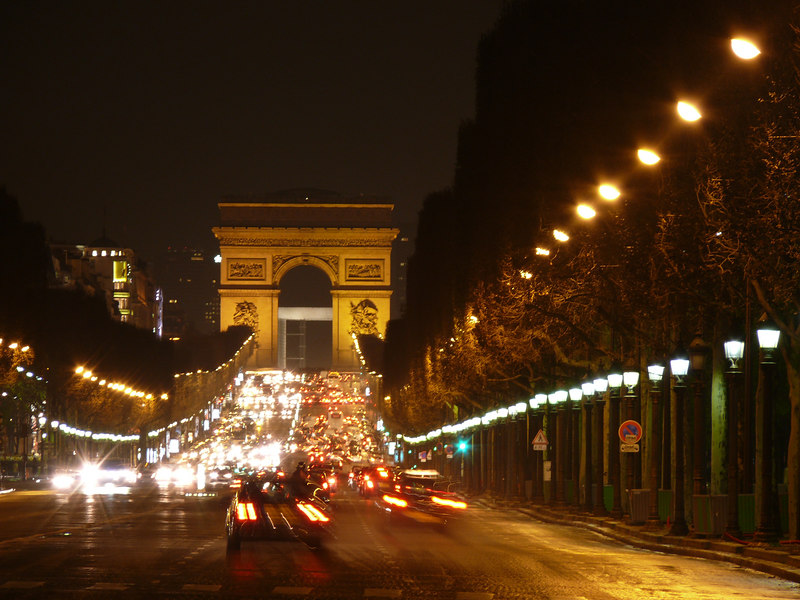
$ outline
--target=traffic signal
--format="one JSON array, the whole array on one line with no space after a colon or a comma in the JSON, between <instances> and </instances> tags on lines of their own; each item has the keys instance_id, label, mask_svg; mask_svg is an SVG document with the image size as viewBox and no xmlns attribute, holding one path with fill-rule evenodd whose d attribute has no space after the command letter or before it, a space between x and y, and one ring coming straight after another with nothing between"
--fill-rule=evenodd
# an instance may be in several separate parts
<instances>
[{"instance_id":1,"label":"traffic signal","mask_svg":"<svg viewBox=\"0 0 800 600\"><path fill-rule=\"evenodd\" d=\"M462 440L463 441L459 441L458 446L458 450L462 451L466 451L468 446L468 444L466 441Z\"/></svg>"}]
</instances>

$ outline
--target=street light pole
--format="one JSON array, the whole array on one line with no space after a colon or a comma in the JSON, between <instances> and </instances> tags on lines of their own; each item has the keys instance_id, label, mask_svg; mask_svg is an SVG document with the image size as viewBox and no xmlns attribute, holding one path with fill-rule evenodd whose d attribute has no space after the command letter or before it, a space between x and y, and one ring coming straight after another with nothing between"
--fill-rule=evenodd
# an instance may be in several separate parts
<instances>
[{"instance_id":1,"label":"street light pole","mask_svg":"<svg viewBox=\"0 0 800 600\"><path fill-rule=\"evenodd\" d=\"M607 379L603 378L598 378L593 381L595 395L594 400L595 405L593 409L594 417L595 433L594 438L595 442L594 463L594 475L592 479L595 483L595 492L593 500L593 514L597 516L607 516L607 511L605 506L604 489L604 430L603 426L604 420L604 407L605 395L608 385Z\"/></svg>"},{"instance_id":2,"label":"street light pole","mask_svg":"<svg viewBox=\"0 0 800 600\"><path fill-rule=\"evenodd\" d=\"M649 454L650 502L647 526L651 528L656 528L660 526L660 519L658 509L659 475L661 458L661 403L660 403L664 366L659 364L648 365L648 377L651 384L651 393L652 421L648 438Z\"/></svg>"},{"instance_id":3,"label":"street light pole","mask_svg":"<svg viewBox=\"0 0 800 600\"><path fill-rule=\"evenodd\" d=\"M577 387L569 389L569 396L570 402L567 406L567 411L569 415L571 444L569 449L571 456L571 478L573 482L573 490L572 505L577 509L580 505L580 424L581 402L583 394L582 389Z\"/></svg>"},{"instance_id":4,"label":"street light pole","mask_svg":"<svg viewBox=\"0 0 800 600\"><path fill-rule=\"evenodd\" d=\"M609 471L611 483L613 487L613 500L611 516L615 518L621 518L623 514L621 501L620 462L620 446L618 436L618 431L620 423L620 389L623 382L623 375L617 371L608 375L608 383L611 390L609 412Z\"/></svg>"},{"instance_id":5,"label":"street light pole","mask_svg":"<svg viewBox=\"0 0 800 600\"><path fill-rule=\"evenodd\" d=\"M725 342L724 346L726 359L730 361L729 367L726 371L727 390L726 397L727 439L727 514L726 533L735 537L740 537L741 533L738 520L738 500L739 482L738 459L738 405L739 381L741 374L738 362L743 358L745 343L736 339Z\"/></svg>"},{"instance_id":6,"label":"street light pole","mask_svg":"<svg viewBox=\"0 0 800 600\"><path fill-rule=\"evenodd\" d=\"M639 371L630 370L623 373L623 380L626 390L624 400L624 411L626 420L630 420L634 419L634 406L636 398L635 389L639 380ZM627 482L626 486L628 493L627 514L630 516L632 512L632 497L635 479L635 453L626 452L626 478Z\"/></svg>"},{"instance_id":7,"label":"street light pole","mask_svg":"<svg viewBox=\"0 0 800 600\"><path fill-rule=\"evenodd\" d=\"M684 378L688 372L689 360L684 358L677 358L670 361L671 372L675 379L674 387L675 391L675 434L674 438L675 452L674 460L675 466L675 483L673 487L673 504L674 508L673 522L669 532L670 535L685 535L689 532L685 517L684 478L685 451L684 442L684 403L685 387Z\"/></svg>"},{"instance_id":8,"label":"street light pole","mask_svg":"<svg viewBox=\"0 0 800 600\"><path fill-rule=\"evenodd\" d=\"M773 487L773 384L776 364L774 358L774 353L779 343L780 331L772 326L765 325L757 330L758 342L761 350L759 375L760 383L760 392L757 396L756 419L760 434L757 438L757 446L761 445L759 453L757 448L758 467L760 472L760 506L757 527L753 538L756 543L767 544L777 541L779 533L777 520L779 513L778 499Z\"/></svg>"},{"instance_id":9,"label":"street light pole","mask_svg":"<svg viewBox=\"0 0 800 600\"><path fill-rule=\"evenodd\" d=\"M592 431L593 423L592 404L591 400L595 392L594 383L586 382L581 385L583 399L582 403L584 412L583 425L582 431L583 435L583 446L584 482L584 499L583 504L584 510L588 513L592 513L593 503L593 492L592 488L593 476L592 451Z\"/></svg>"}]
</instances>

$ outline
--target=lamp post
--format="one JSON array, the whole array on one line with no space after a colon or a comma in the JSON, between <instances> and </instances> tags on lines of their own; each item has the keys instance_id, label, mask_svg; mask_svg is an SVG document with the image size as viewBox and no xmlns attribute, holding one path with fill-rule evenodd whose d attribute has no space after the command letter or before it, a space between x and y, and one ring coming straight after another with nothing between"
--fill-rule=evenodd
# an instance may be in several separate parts
<instances>
[{"instance_id":1,"label":"lamp post","mask_svg":"<svg viewBox=\"0 0 800 600\"><path fill-rule=\"evenodd\" d=\"M651 405L652 419L648 438L649 456L649 475L650 495L649 512L647 522L648 527L655 528L660 526L660 520L658 511L659 469L661 458L661 405L660 400L664 366L659 364L650 364L648 368L648 376L651 386Z\"/></svg>"},{"instance_id":2,"label":"lamp post","mask_svg":"<svg viewBox=\"0 0 800 600\"><path fill-rule=\"evenodd\" d=\"M593 498L593 514L597 516L604 516L608 513L605 506L604 491L604 438L603 433L605 393L608 387L608 381L604 378L598 378L593 381L594 391L594 407L593 411L595 418L593 419L595 447L593 468L594 466L594 473L592 478L595 485L595 494Z\"/></svg>"},{"instance_id":3,"label":"lamp post","mask_svg":"<svg viewBox=\"0 0 800 600\"><path fill-rule=\"evenodd\" d=\"M615 518L622 518L620 471L620 447L618 437L618 431L620 423L620 391L623 381L623 374L615 371L608 375L608 384L610 388L609 423L609 474L613 490L613 500L611 516Z\"/></svg>"},{"instance_id":4,"label":"lamp post","mask_svg":"<svg viewBox=\"0 0 800 600\"><path fill-rule=\"evenodd\" d=\"M543 480L543 466L544 450L538 451L534 448L533 471L533 482L532 501L535 503L544 503ZM544 432L545 428L544 417L544 411L547 404L547 396L544 394L537 394L529 402L530 406L533 410L535 419L533 429L538 432L540 430Z\"/></svg>"},{"instance_id":5,"label":"lamp post","mask_svg":"<svg viewBox=\"0 0 800 600\"><path fill-rule=\"evenodd\" d=\"M588 513L592 512L593 503L592 480L593 482L592 445L592 429L593 425L592 404L591 400L595 392L594 384L590 382L586 382L581 385L581 389L583 397L583 425L582 429L583 439L584 491L584 497L583 504L584 510Z\"/></svg>"},{"instance_id":6,"label":"lamp post","mask_svg":"<svg viewBox=\"0 0 800 600\"><path fill-rule=\"evenodd\" d=\"M698 333L689 346L690 365L693 376L693 389L694 393L693 404L693 494L698 495L703 494L705 486L704 482L705 458L705 441L707 436L705 435L704 384L703 377L710 348Z\"/></svg>"},{"instance_id":7,"label":"lamp post","mask_svg":"<svg viewBox=\"0 0 800 600\"><path fill-rule=\"evenodd\" d=\"M554 393L554 397L557 405L556 416L556 465L557 475L555 493L556 491L555 505L562 506L566 505L565 496L565 484L567 468L566 451L567 451L566 418L567 414L564 409L569 393L565 390L559 390Z\"/></svg>"},{"instance_id":8,"label":"lamp post","mask_svg":"<svg viewBox=\"0 0 800 600\"><path fill-rule=\"evenodd\" d=\"M555 505L556 501L556 487L558 479L557 469L558 467L556 450L559 443L557 427L555 421L557 400L556 393L553 392L547 395L547 402L545 406L545 413L544 417L546 426L546 438L548 439L547 460L549 464L549 474L546 465L545 476L549 476L550 485L546 503L551 506Z\"/></svg>"},{"instance_id":9,"label":"lamp post","mask_svg":"<svg viewBox=\"0 0 800 600\"><path fill-rule=\"evenodd\" d=\"M685 385L684 378L688 372L690 361L685 358L677 358L670 361L671 372L675 379L674 385L675 393L675 420L674 427L675 433L674 437L675 453L674 457L675 471L675 477L673 505L673 522L669 531L669 535L686 535L688 531L685 515L684 480L685 448L683 444L684 440L684 405Z\"/></svg>"},{"instance_id":10,"label":"lamp post","mask_svg":"<svg viewBox=\"0 0 800 600\"><path fill-rule=\"evenodd\" d=\"M745 345L743 341L735 340L729 340L724 343L725 356L730 363L726 373L727 390L726 397L727 443L727 514L726 533L738 538L741 534L738 520L738 492L739 484L738 461L738 404L739 380L742 374L738 363L743 358Z\"/></svg>"},{"instance_id":11,"label":"lamp post","mask_svg":"<svg viewBox=\"0 0 800 600\"><path fill-rule=\"evenodd\" d=\"M773 382L776 364L774 354L779 342L780 331L772 324L764 324L757 331L760 352L759 387L760 391L756 399L756 422L759 429L756 453L760 475L760 503L757 526L754 535L754 542L766 544L776 542L779 533L777 518L779 514L778 499L773 487L773 396Z\"/></svg>"},{"instance_id":12,"label":"lamp post","mask_svg":"<svg viewBox=\"0 0 800 600\"><path fill-rule=\"evenodd\" d=\"M624 414L626 420L633 420L635 416L634 408L636 397L635 389L638 384L640 374L638 371L628 370L623 373L623 382L626 389L624 399ZM625 459L626 477L626 487L629 495L627 506L627 512L630 516L632 509L632 491L635 485L635 453L628 452Z\"/></svg>"},{"instance_id":13,"label":"lamp post","mask_svg":"<svg viewBox=\"0 0 800 600\"><path fill-rule=\"evenodd\" d=\"M580 470L580 423L581 401L583 393L581 388L569 388L569 402L566 408L569 418L570 441L571 441L569 448L571 461L570 470L573 483L573 490L572 505L577 509L580 505L580 499L579 486L580 478L579 474Z\"/></svg>"}]
</instances>

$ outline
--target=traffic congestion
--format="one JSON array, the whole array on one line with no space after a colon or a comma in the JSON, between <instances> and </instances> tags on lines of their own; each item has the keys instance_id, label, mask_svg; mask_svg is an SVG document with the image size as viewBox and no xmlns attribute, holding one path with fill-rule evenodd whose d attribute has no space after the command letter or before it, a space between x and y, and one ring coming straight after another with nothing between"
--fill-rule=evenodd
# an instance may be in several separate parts
<instances>
[{"instance_id":1,"label":"traffic congestion","mask_svg":"<svg viewBox=\"0 0 800 600\"><path fill-rule=\"evenodd\" d=\"M357 375L332 372L304 375L272 371L243 373L209 429L177 453L165 453L159 461L134 465L118 459L87 460L73 469L60 472L52 480L53 487L63 494L99 495L153 493L191 497L217 497L226 508L223 519L227 552L240 552L243 542L299 542L316 551L335 535L336 501L345 498L361 500L393 526L425 524L441 529L457 519L468 505L457 492L459 486L434 470L400 470L386 452L373 415L368 413L368 396L359 388Z\"/></svg>"}]
</instances>

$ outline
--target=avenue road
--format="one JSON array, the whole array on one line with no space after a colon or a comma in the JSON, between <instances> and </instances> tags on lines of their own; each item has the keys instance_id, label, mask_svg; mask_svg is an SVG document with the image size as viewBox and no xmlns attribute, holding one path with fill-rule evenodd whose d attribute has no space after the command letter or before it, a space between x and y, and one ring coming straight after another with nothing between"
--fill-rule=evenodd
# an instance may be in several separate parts
<instances>
[{"instance_id":1,"label":"avenue road","mask_svg":"<svg viewBox=\"0 0 800 600\"><path fill-rule=\"evenodd\" d=\"M446 532L386 523L374 505L347 489L334 498L337 532L324 551L315 552L296 542L244 542L241 552L226 554L223 527L225 506L222 497L188 497L153 487L111 496L54 493L50 491L20 491L0 496L0 598L208 598L389 598L465 600L533 599L608 600L653 599L752 600L800 598L800 585L723 563L643 551L574 528L540 523L518 512L473 506L462 521Z\"/></svg>"}]
</instances>

